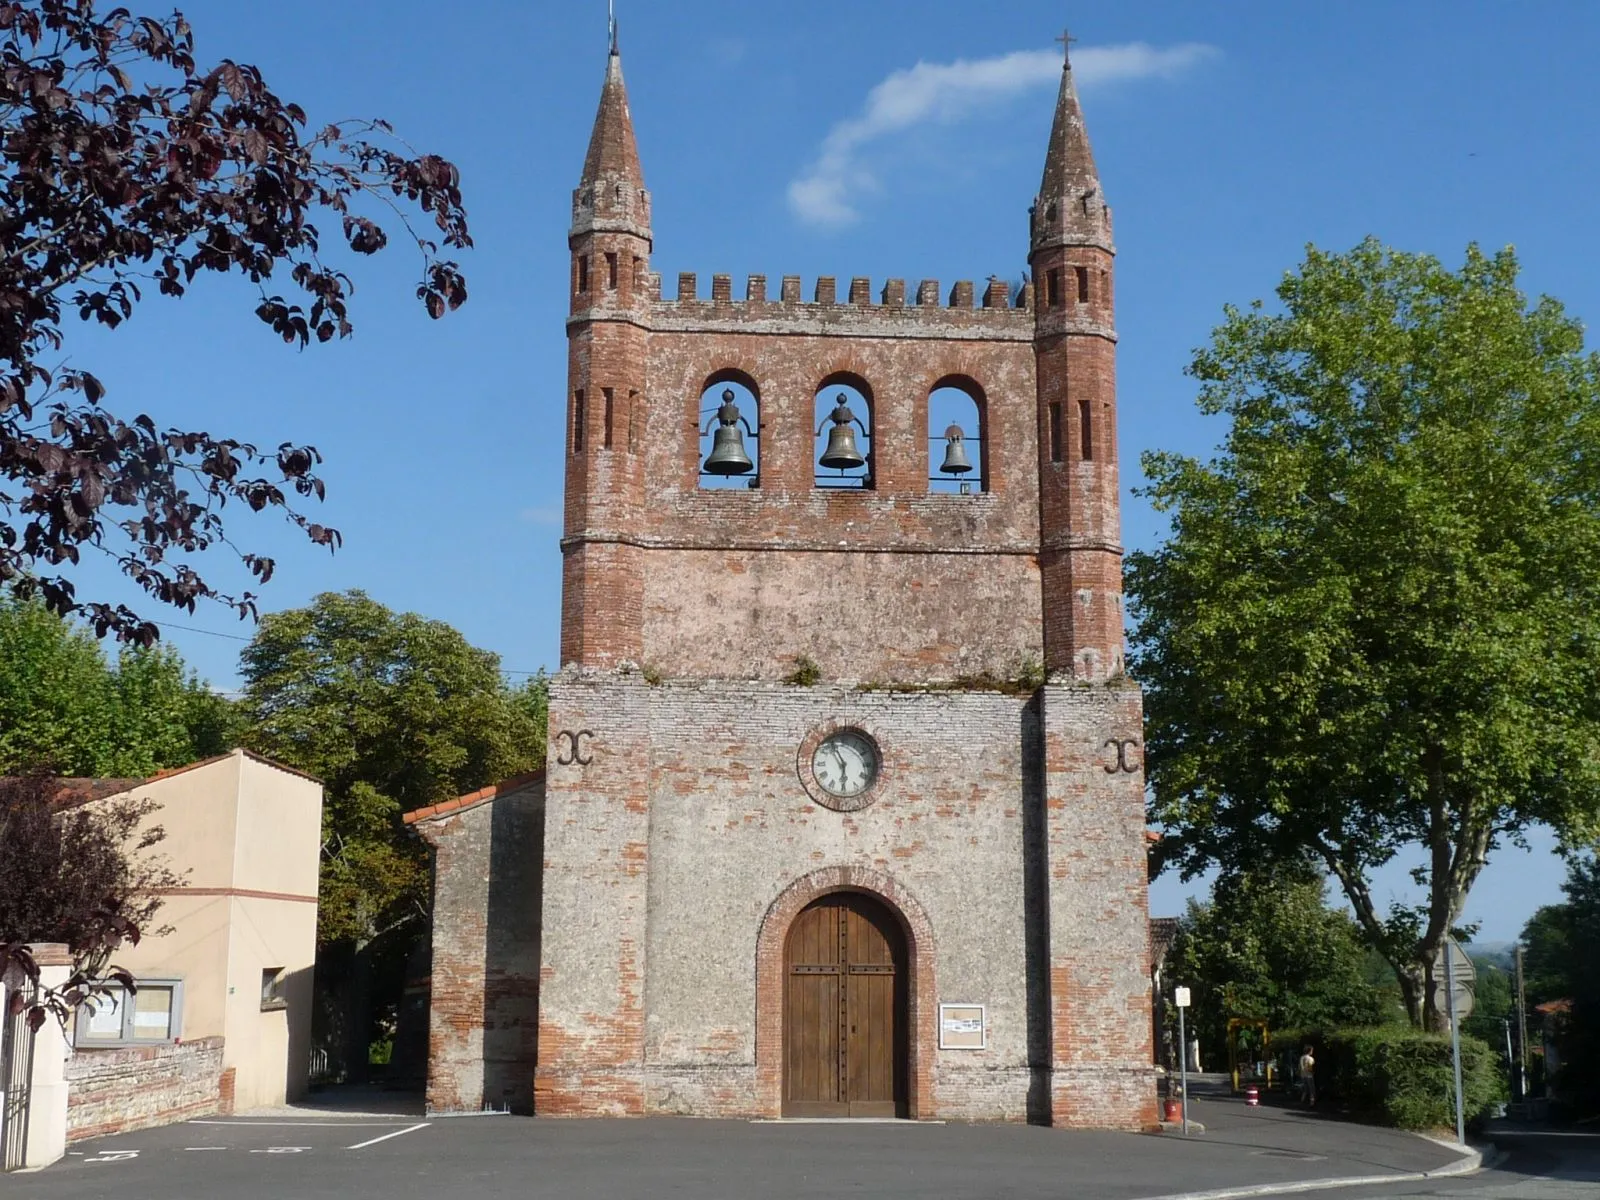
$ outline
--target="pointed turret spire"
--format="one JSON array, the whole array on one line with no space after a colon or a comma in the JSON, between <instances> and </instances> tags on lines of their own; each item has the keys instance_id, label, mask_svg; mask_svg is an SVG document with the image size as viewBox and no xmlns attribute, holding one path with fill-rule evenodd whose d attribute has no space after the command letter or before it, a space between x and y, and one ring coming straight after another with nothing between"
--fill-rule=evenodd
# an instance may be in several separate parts
<instances>
[{"instance_id":1,"label":"pointed turret spire","mask_svg":"<svg viewBox=\"0 0 1600 1200\"><path fill-rule=\"evenodd\" d=\"M625 182L637 187L642 185L643 178L614 29L613 42L607 61L607 71L580 182L583 186L596 183L603 178L608 182Z\"/></svg>"},{"instance_id":2,"label":"pointed turret spire","mask_svg":"<svg viewBox=\"0 0 1600 1200\"><path fill-rule=\"evenodd\" d=\"M1110 212L1105 204L1076 89L1069 57L1064 66L1040 190L1033 217L1033 244L1035 249L1053 245L1090 245L1111 248Z\"/></svg>"},{"instance_id":3,"label":"pointed turret spire","mask_svg":"<svg viewBox=\"0 0 1600 1200\"><path fill-rule=\"evenodd\" d=\"M650 204L643 177L616 38L616 27L613 23L605 78L579 185L573 194L573 234L605 230L634 233L649 239Z\"/></svg>"}]
</instances>

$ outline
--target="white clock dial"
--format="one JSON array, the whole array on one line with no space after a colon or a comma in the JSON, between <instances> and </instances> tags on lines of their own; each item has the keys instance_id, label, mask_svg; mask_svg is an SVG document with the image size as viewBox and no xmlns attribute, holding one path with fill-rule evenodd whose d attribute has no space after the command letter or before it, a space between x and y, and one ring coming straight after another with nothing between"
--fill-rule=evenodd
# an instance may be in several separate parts
<instances>
[{"instance_id":1,"label":"white clock dial","mask_svg":"<svg viewBox=\"0 0 1600 1200\"><path fill-rule=\"evenodd\" d=\"M833 796L852 797L865 792L875 780L878 768L877 748L870 738L857 730L842 730L824 739L813 755L812 769L818 783Z\"/></svg>"}]
</instances>

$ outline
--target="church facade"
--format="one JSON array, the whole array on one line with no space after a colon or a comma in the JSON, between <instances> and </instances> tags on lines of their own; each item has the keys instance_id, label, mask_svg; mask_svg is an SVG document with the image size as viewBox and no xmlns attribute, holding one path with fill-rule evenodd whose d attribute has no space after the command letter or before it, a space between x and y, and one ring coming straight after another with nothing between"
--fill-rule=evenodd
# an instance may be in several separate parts
<instances>
[{"instance_id":1,"label":"church facade","mask_svg":"<svg viewBox=\"0 0 1600 1200\"><path fill-rule=\"evenodd\" d=\"M1030 223L1029 284L940 284L819 279L807 300L798 281L711 277L710 297L685 273L668 296L651 268L652 215L615 47L572 211L561 670L551 681L547 769L406 817L436 853L428 1098L432 1112L506 1106L543 1115L867 1116L1026 1120L1081 1127L1142 1128L1155 1123L1140 692L1123 673L1111 226L1068 64Z\"/></svg>"}]
</instances>

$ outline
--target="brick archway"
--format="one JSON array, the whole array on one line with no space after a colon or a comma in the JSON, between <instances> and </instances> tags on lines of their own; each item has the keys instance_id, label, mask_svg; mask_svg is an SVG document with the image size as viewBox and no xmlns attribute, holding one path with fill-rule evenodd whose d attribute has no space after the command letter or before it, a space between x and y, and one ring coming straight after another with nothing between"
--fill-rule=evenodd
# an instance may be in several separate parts
<instances>
[{"instance_id":1,"label":"brick archway","mask_svg":"<svg viewBox=\"0 0 1600 1200\"><path fill-rule=\"evenodd\" d=\"M825 895L841 891L865 893L884 903L900 922L906 937L910 985L907 1005L909 1022L908 1111L912 1119L935 1117L937 1110L933 1089L933 1063L937 1040L937 1013L932 926L918 900L888 874L866 867L836 866L816 870L794 881L771 903L763 918L757 941L756 1050L756 1106L761 1115L777 1118L782 1112L783 1078L784 965L785 942L793 920L809 903Z\"/></svg>"}]
</instances>

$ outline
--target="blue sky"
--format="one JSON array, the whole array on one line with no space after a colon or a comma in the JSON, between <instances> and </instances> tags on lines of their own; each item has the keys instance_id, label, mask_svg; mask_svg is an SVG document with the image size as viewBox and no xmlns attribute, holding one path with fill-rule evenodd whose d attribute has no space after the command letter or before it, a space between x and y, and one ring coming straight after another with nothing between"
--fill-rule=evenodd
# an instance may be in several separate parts
<instances>
[{"instance_id":1,"label":"blue sky","mask_svg":"<svg viewBox=\"0 0 1600 1200\"><path fill-rule=\"evenodd\" d=\"M1117 224L1123 485L1137 486L1137 452L1154 446L1203 453L1222 432L1196 414L1183 367L1228 303L1266 295L1309 243L1345 249L1365 235L1458 261L1467 242L1518 246L1527 290L1560 296L1578 316L1600 312L1600 258L1593 208L1600 8L1584 4L1182 2L1079 6L1032 0L975 6L968 0L811 0L805 5L621 0L621 44L646 177L655 199L655 270L768 274L933 278L1015 277L1025 265L1027 207L1038 182L1055 83L1053 39L1071 13L1090 133ZM108 385L114 407L150 411L158 421L257 439L312 441L327 455L328 500L315 517L343 530L346 548L332 557L263 519L237 518L233 536L280 559L262 607L294 607L322 590L362 587L386 604L449 621L517 672L556 664L567 218L605 63L605 0L565 3L279 0L271 5L191 0L201 61L229 57L261 66L273 88L322 120L382 114L416 145L444 154L460 166L477 248L464 262L473 298L461 312L435 324L412 298L416 264L400 246L358 266L354 340L294 353L254 320L252 292L239 281L206 280L183 302L152 300L116 334L74 329L69 351ZM1535 905L1555 899L1560 873L1545 842L1492 864L1470 905L1486 939L1511 938ZM169 627L167 637L217 686L233 686L239 642ZM1160 525L1140 500L1126 496L1123 535L1131 547L1152 545ZM225 613L204 611L175 623L244 636ZM1174 911L1187 889L1164 879L1152 897L1155 911Z\"/></svg>"}]
</instances>

